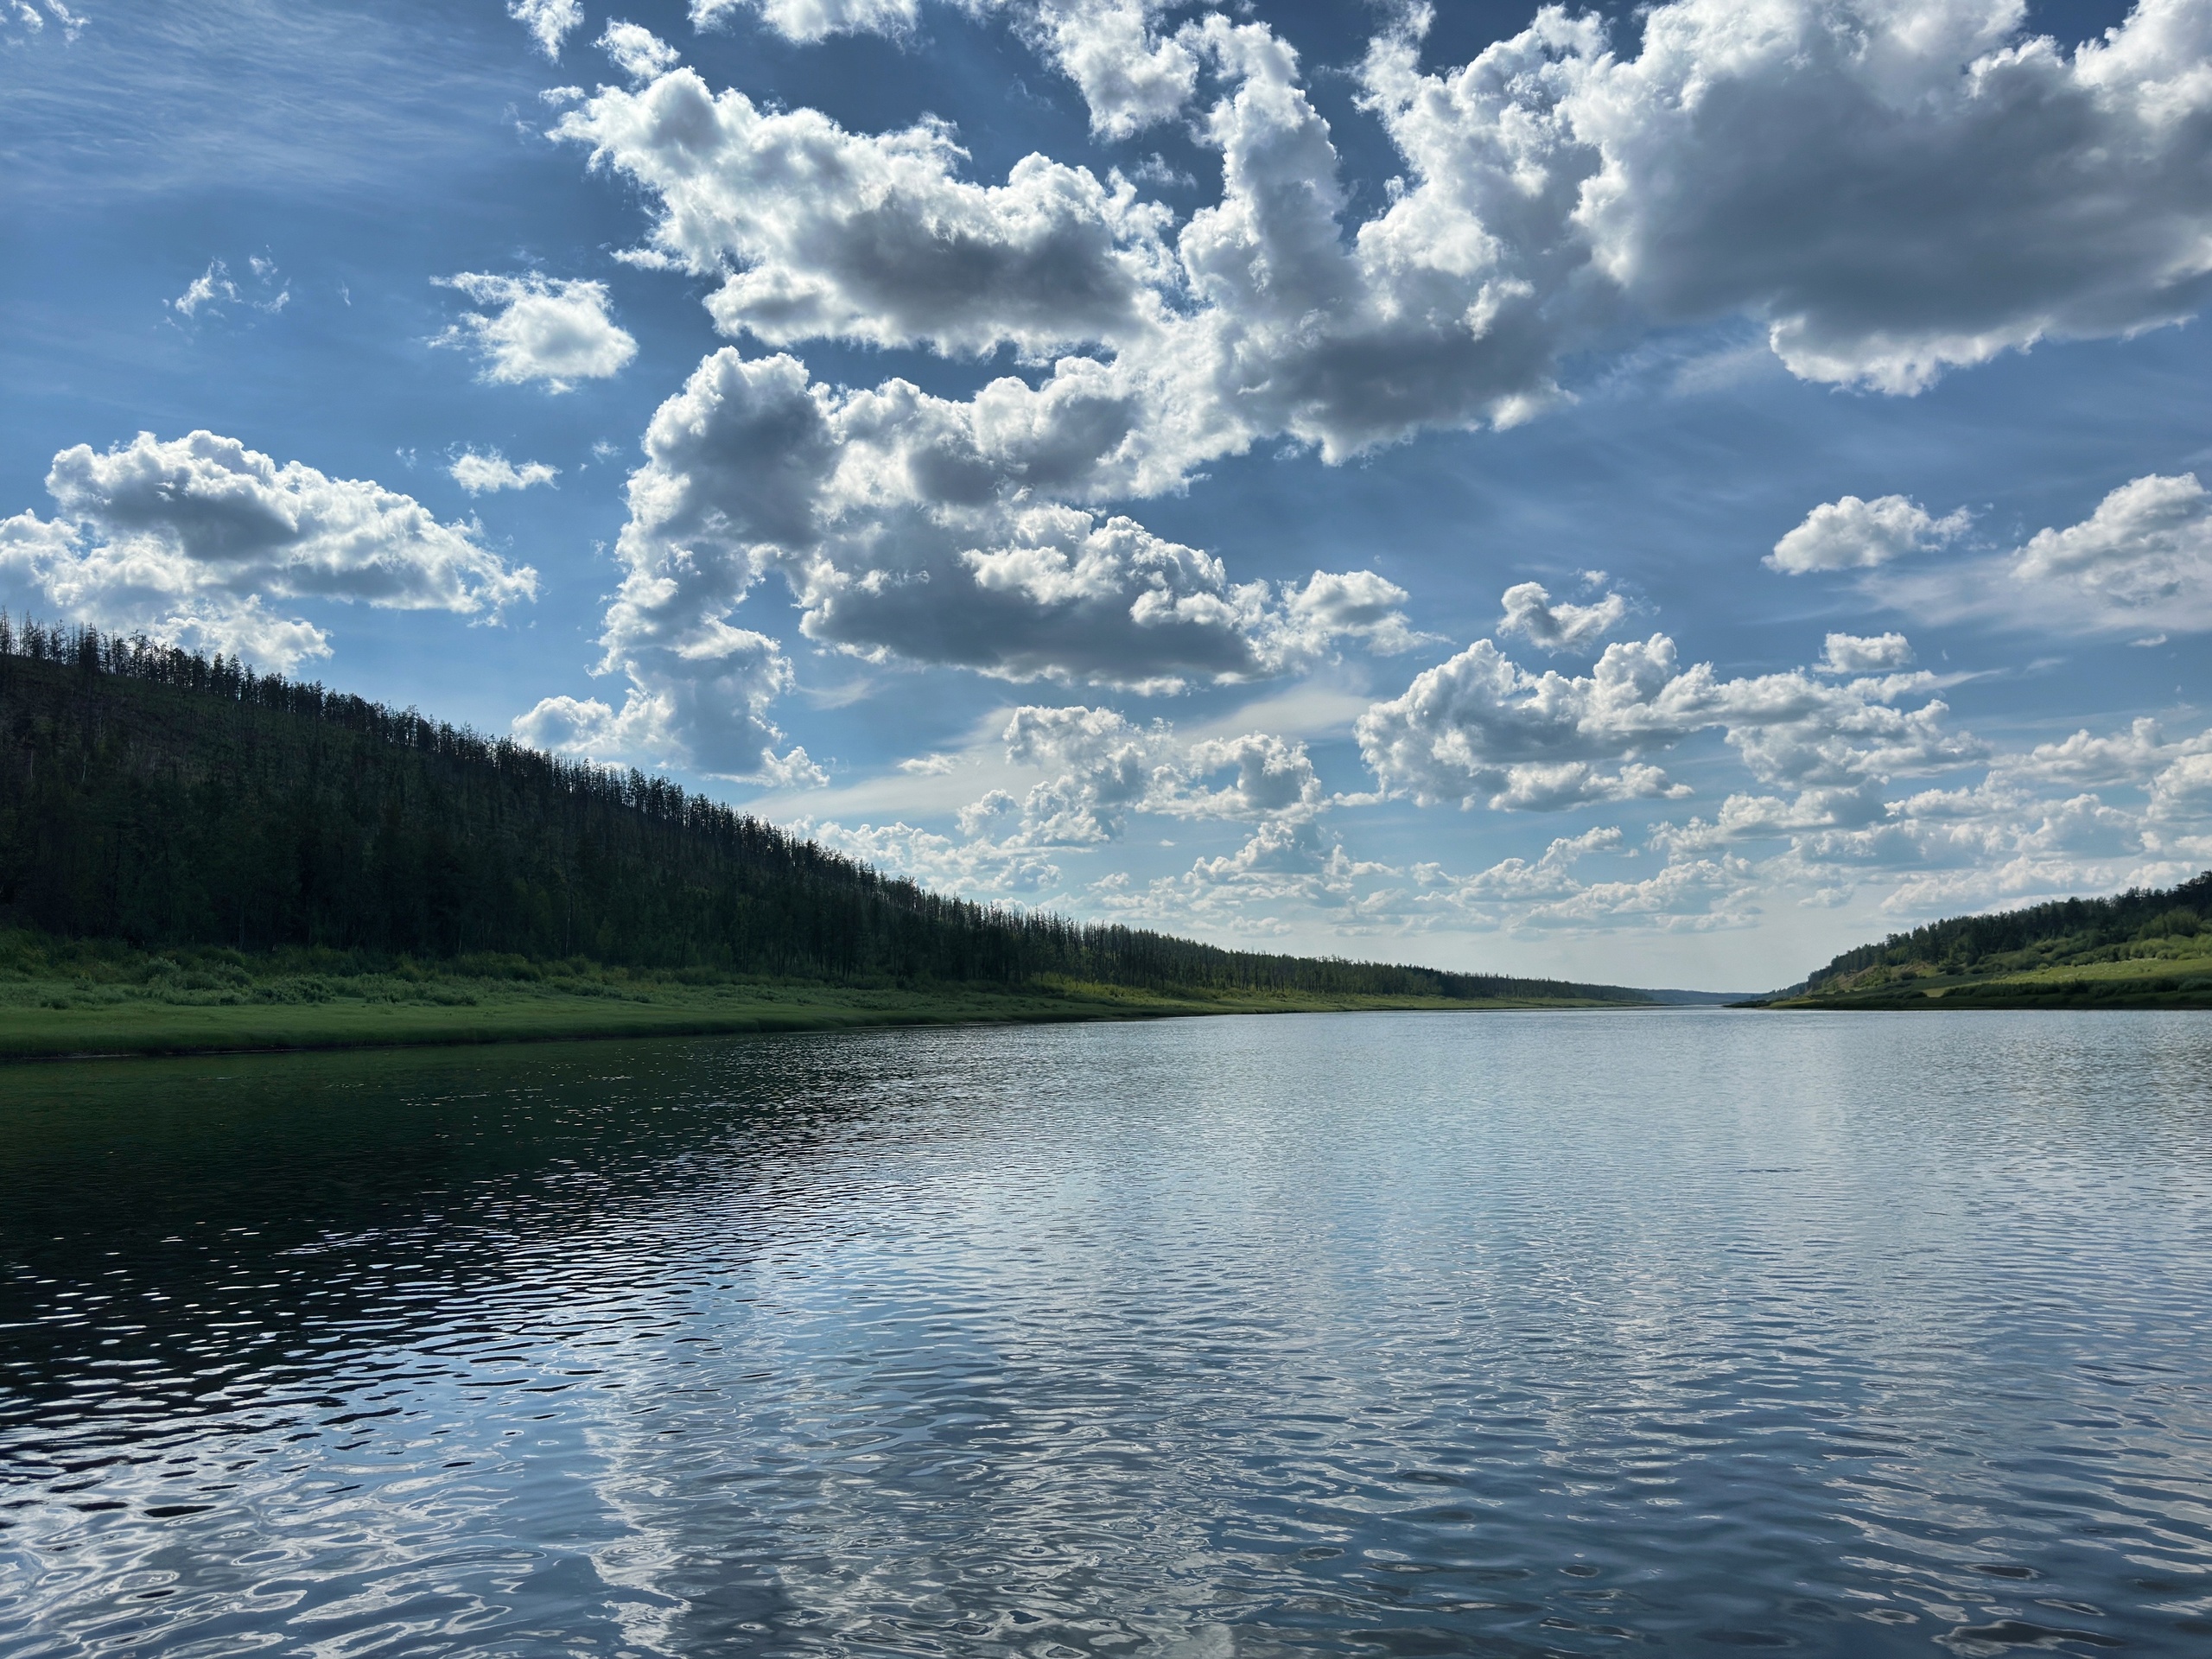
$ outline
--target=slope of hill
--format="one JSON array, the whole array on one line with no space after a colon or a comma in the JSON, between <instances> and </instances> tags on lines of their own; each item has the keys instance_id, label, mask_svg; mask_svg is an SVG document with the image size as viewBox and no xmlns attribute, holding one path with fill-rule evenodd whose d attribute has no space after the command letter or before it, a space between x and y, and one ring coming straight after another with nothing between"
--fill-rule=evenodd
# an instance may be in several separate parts
<instances>
[{"instance_id":1,"label":"slope of hill","mask_svg":"<svg viewBox=\"0 0 2212 1659\"><path fill-rule=\"evenodd\" d=\"M2170 1006L2212 1007L2212 871L2169 890L2133 889L2111 898L2063 899L2017 911L1945 919L1841 954L1802 984L1766 1001L1769 1006L1880 1008L1944 1007Z\"/></svg>"},{"instance_id":2,"label":"slope of hill","mask_svg":"<svg viewBox=\"0 0 2212 1659\"><path fill-rule=\"evenodd\" d=\"M516 983L563 963L573 981L700 985L739 981L1090 997L1102 1011L1179 1011L1227 1001L1255 1006L1637 1004L1642 994L1619 988L1231 950L1148 931L982 906L898 880L656 778L582 766L359 699L149 643L0 620L0 924L21 928L19 988L73 974L88 988L149 984L175 973L265 983L407 970ZM107 941L65 975L54 941Z\"/></svg>"}]
</instances>

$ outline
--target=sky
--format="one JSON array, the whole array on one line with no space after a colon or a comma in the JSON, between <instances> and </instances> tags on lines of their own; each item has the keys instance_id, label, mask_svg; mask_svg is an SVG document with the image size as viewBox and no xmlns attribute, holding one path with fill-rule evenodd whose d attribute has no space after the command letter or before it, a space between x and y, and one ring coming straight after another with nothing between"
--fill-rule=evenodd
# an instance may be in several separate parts
<instances>
[{"instance_id":1,"label":"sky","mask_svg":"<svg viewBox=\"0 0 2212 1659\"><path fill-rule=\"evenodd\" d=\"M696 788L941 890L1260 948L1720 990L1788 984L1842 949L1935 917L2183 879L2212 864L2212 0L2029 6L1994 0L1693 0L1652 7L1157 4L1126 0L448 0L441 5L4 0L0 67L0 601L15 613L144 633Z\"/></svg>"}]
</instances>

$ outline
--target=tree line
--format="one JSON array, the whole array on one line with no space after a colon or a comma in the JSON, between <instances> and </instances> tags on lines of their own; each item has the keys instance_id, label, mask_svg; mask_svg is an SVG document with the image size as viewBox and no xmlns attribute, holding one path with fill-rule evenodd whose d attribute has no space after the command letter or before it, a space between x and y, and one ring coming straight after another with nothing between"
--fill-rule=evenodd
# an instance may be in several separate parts
<instances>
[{"instance_id":1,"label":"tree line","mask_svg":"<svg viewBox=\"0 0 2212 1659\"><path fill-rule=\"evenodd\" d=\"M925 890L645 772L577 762L226 658L87 629L0 616L0 916L64 937L120 939L136 944L305 945L431 960L483 953L857 983L941 981L1011 985L1056 977L1141 988L1637 1001L1626 989L1221 949L1154 931L975 902Z\"/></svg>"},{"instance_id":2,"label":"tree line","mask_svg":"<svg viewBox=\"0 0 2212 1659\"><path fill-rule=\"evenodd\" d=\"M1927 965L1946 973L1971 971L1981 960L2059 939L2072 951L2157 938L2195 936L2212 924L2212 870L2170 889L2133 888L2110 898L2069 898L2012 911L1942 919L1846 952L1807 977L1808 991L1873 967Z\"/></svg>"}]
</instances>

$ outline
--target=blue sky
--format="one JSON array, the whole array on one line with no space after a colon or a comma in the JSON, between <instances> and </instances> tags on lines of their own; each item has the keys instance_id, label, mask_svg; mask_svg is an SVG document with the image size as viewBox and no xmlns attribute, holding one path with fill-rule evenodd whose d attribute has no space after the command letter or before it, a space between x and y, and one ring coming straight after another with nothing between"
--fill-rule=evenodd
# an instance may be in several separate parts
<instances>
[{"instance_id":1,"label":"blue sky","mask_svg":"<svg viewBox=\"0 0 2212 1659\"><path fill-rule=\"evenodd\" d=\"M942 887L1240 944L1642 982L1751 988L1794 979L1837 950L1929 916L2180 877L2212 864L2212 507L2203 306L2212 273L2212 8L1782 0L1539 15L1526 6L1155 6L1135 0L807 0L203 7L12 0L2 45L0 601L176 639L605 761L652 767Z\"/></svg>"}]
</instances>

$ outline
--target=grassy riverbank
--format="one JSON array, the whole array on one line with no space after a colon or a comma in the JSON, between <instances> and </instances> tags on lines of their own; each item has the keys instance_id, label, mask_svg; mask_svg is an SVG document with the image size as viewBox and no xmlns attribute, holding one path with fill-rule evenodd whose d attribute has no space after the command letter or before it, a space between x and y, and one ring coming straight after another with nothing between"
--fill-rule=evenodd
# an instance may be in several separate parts
<instances>
[{"instance_id":1,"label":"grassy riverbank","mask_svg":"<svg viewBox=\"0 0 2212 1659\"><path fill-rule=\"evenodd\" d=\"M0 936L0 1058L501 1042L673 1034L799 1031L876 1026L1137 1019L1165 1016L1386 1008L1462 1008L1603 1006L1571 998L1468 1000L1305 993L1153 991L1063 981L1001 989L972 984L849 986L615 968L580 961L542 964L518 957L479 957L435 965L304 949L249 954L217 947L149 952L104 943L65 943L20 932Z\"/></svg>"},{"instance_id":2,"label":"grassy riverbank","mask_svg":"<svg viewBox=\"0 0 2212 1659\"><path fill-rule=\"evenodd\" d=\"M1869 1009L2116 1007L2212 1007L2212 950L2202 954L2162 954L2096 961L2075 960L2031 966L1948 973L1934 968L1897 970L1841 987L1774 999L1764 1005L1776 1007Z\"/></svg>"},{"instance_id":3,"label":"grassy riverbank","mask_svg":"<svg viewBox=\"0 0 2212 1659\"><path fill-rule=\"evenodd\" d=\"M2133 889L2111 897L2069 899L2005 912L1942 919L1843 953L1789 990L1757 1001L1758 1005L1794 1008L1926 1009L1938 1007L2212 1007L2212 871L2168 890Z\"/></svg>"}]
</instances>

